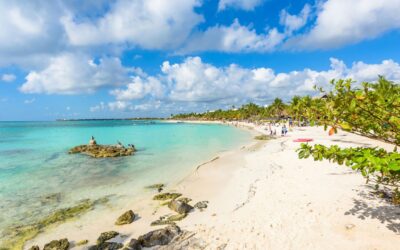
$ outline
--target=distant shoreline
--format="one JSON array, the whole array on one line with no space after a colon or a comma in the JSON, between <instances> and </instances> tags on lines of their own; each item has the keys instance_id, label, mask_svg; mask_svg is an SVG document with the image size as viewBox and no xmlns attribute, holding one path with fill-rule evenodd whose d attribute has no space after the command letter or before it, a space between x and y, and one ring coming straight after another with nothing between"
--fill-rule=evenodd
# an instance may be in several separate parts
<instances>
[{"instance_id":1,"label":"distant shoreline","mask_svg":"<svg viewBox=\"0 0 400 250\"><path fill-rule=\"evenodd\" d=\"M155 118L150 117L146 118L96 118L78 119L57 119L54 121L111 121L116 120L114 121L132 120L167 120L170 118Z\"/></svg>"}]
</instances>

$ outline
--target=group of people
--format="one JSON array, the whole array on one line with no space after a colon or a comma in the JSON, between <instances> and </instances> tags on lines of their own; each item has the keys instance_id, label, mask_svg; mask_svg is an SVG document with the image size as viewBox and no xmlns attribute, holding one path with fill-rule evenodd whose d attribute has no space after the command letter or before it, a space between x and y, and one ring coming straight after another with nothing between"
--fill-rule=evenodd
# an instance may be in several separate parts
<instances>
[{"instance_id":1,"label":"group of people","mask_svg":"<svg viewBox=\"0 0 400 250\"><path fill-rule=\"evenodd\" d=\"M89 145L97 145L97 143L93 135L92 137L91 135L91 139L89 141ZM120 148L124 148L124 145L119 141L117 141L116 147ZM135 146L132 144L128 144L129 149L130 148L135 149Z\"/></svg>"},{"instance_id":2,"label":"group of people","mask_svg":"<svg viewBox=\"0 0 400 250\"><path fill-rule=\"evenodd\" d=\"M277 134L277 132L275 128L273 130L271 123L270 123L267 129L266 127L266 130L269 130L271 136L276 136ZM288 132L288 128L287 128L286 124L283 124L281 128L281 136L285 136ZM276 126L275 123L274 126Z\"/></svg>"}]
</instances>

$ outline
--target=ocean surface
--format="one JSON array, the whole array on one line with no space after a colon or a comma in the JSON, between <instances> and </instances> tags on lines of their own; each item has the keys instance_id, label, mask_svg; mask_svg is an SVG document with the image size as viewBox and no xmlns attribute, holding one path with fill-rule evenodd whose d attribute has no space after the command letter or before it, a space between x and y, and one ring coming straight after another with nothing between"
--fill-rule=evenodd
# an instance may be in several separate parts
<instances>
[{"instance_id":1,"label":"ocean surface","mask_svg":"<svg viewBox=\"0 0 400 250\"><path fill-rule=\"evenodd\" d=\"M218 153L239 147L251 140L250 133L229 126L209 124L170 123L158 121L107 120L109 121L72 121L38 122L0 122L0 232L11 225L31 223L39 218L47 215L56 209L71 206L83 199L96 199L104 197L113 197L117 200L132 199L143 191L145 186L157 183L173 184L191 172L198 164L210 160ZM118 140L125 144L134 144L138 151L134 156L116 158L96 159L81 155L71 155L67 153L70 148L82 144L87 144L92 134L96 139L98 144L115 144Z\"/></svg>"}]
</instances>

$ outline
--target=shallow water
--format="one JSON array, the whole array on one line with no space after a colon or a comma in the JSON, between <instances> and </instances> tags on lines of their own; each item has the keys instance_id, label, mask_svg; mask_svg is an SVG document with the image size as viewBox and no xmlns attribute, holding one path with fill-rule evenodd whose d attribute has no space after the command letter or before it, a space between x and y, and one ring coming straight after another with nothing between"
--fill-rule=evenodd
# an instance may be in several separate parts
<instances>
[{"instance_id":1,"label":"shallow water","mask_svg":"<svg viewBox=\"0 0 400 250\"><path fill-rule=\"evenodd\" d=\"M77 121L55 122L0 122L0 231L12 224L23 224L32 222L58 208L70 206L82 199L95 199L110 195L122 199L130 198L138 195L144 186L156 183L172 183L182 178L187 174L198 164L210 159L217 153L232 149L250 141L251 137L248 132L224 125L202 124L169 123L158 121L114 121ZM134 156L103 159L95 159L80 155L71 155L67 153L68 149L79 144L86 144L93 134L99 144L115 144L118 140L125 144L133 143L139 151Z\"/></svg>"}]
</instances>

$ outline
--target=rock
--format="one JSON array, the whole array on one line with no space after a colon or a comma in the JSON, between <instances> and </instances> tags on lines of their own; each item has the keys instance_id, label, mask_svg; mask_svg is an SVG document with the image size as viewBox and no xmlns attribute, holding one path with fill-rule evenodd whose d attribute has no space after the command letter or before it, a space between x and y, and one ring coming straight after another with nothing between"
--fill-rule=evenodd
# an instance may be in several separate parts
<instances>
[{"instance_id":1,"label":"rock","mask_svg":"<svg viewBox=\"0 0 400 250\"><path fill-rule=\"evenodd\" d=\"M86 240L82 240L76 243L76 246L80 246L85 245L89 242L86 238Z\"/></svg>"},{"instance_id":2,"label":"rock","mask_svg":"<svg viewBox=\"0 0 400 250\"><path fill-rule=\"evenodd\" d=\"M168 200L172 199L173 200L181 196L183 194L177 193L160 193L162 194L155 195L153 198L153 200Z\"/></svg>"},{"instance_id":3,"label":"rock","mask_svg":"<svg viewBox=\"0 0 400 250\"><path fill-rule=\"evenodd\" d=\"M54 240L49 243L45 244L43 250L65 250L69 249L69 243L68 239L62 239L60 240Z\"/></svg>"},{"instance_id":4,"label":"rock","mask_svg":"<svg viewBox=\"0 0 400 250\"><path fill-rule=\"evenodd\" d=\"M199 201L201 202L197 202L194 206L196 208L200 210L200 211L204 211L202 210L208 207L208 201Z\"/></svg>"},{"instance_id":5,"label":"rock","mask_svg":"<svg viewBox=\"0 0 400 250\"><path fill-rule=\"evenodd\" d=\"M40 201L42 205L55 204L60 202L62 197L62 194L60 193L53 193L41 197L40 200Z\"/></svg>"},{"instance_id":6,"label":"rock","mask_svg":"<svg viewBox=\"0 0 400 250\"><path fill-rule=\"evenodd\" d=\"M132 250L141 250L142 248L140 241L136 239L131 239L129 243L128 244L127 249Z\"/></svg>"},{"instance_id":7,"label":"rock","mask_svg":"<svg viewBox=\"0 0 400 250\"><path fill-rule=\"evenodd\" d=\"M36 246L32 246L29 250L40 250L39 246L35 245Z\"/></svg>"},{"instance_id":8,"label":"rock","mask_svg":"<svg viewBox=\"0 0 400 250\"><path fill-rule=\"evenodd\" d=\"M148 189L154 189L158 191L159 192L161 192L165 186L164 184L155 184L145 187Z\"/></svg>"},{"instance_id":9,"label":"rock","mask_svg":"<svg viewBox=\"0 0 400 250\"><path fill-rule=\"evenodd\" d=\"M109 232L104 232L98 237L97 241L97 245L101 245L100 244L105 242L106 241L111 239L119 235L119 233L115 231L107 231Z\"/></svg>"},{"instance_id":10,"label":"rock","mask_svg":"<svg viewBox=\"0 0 400 250\"><path fill-rule=\"evenodd\" d=\"M155 230L143 235L138 238L139 241L143 247L153 247L157 245L166 245L175 237L181 233L181 231L179 227L175 225L171 225L162 229Z\"/></svg>"},{"instance_id":11,"label":"rock","mask_svg":"<svg viewBox=\"0 0 400 250\"><path fill-rule=\"evenodd\" d=\"M346 224L345 226L347 230L350 230L354 228L356 226L353 224Z\"/></svg>"},{"instance_id":12,"label":"rock","mask_svg":"<svg viewBox=\"0 0 400 250\"><path fill-rule=\"evenodd\" d=\"M122 243L110 242L105 242L98 244L99 245L92 246L87 249L91 250L115 250L123 248L123 244Z\"/></svg>"},{"instance_id":13,"label":"rock","mask_svg":"<svg viewBox=\"0 0 400 250\"><path fill-rule=\"evenodd\" d=\"M133 155L136 150L134 149L136 148L128 147L130 148L121 147L110 145L79 145L69 150L69 153L72 154L81 153L95 158L99 158L116 157Z\"/></svg>"},{"instance_id":14,"label":"rock","mask_svg":"<svg viewBox=\"0 0 400 250\"><path fill-rule=\"evenodd\" d=\"M257 135L259 136L255 136L254 139L259 140L267 140L271 139L271 137L267 135Z\"/></svg>"},{"instance_id":15,"label":"rock","mask_svg":"<svg viewBox=\"0 0 400 250\"><path fill-rule=\"evenodd\" d=\"M193 208L193 207L186 203L182 201L176 200L172 200L168 205L169 208L174 211L180 214L185 214L190 212Z\"/></svg>"},{"instance_id":16,"label":"rock","mask_svg":"<svg viewBox=\"0 0 400 250\"><path fill-rule=\"evenodd\" d=\"M135 215L132 210L129 210L127 211L119 217L115 223L115 225L120 225L129 224L133 222L135 218Z\"/></svg>"},{"instance_id":17,"label":"rock","mask_svg":"<svg viewBox=\"0 0 400 250\"><path fill-rule=\"evenodd\" d=\"M187 217L187 216L186 212L185 214L177 214L169 216L162 216L157 220L152 222L151 225L152 226L166 225L171 224L175 224L175 221L179 221Z\"/></svg>"},{"instance_id":18,"label":"rock","mask_svg":"<svg viewBox=\"0 0 400 250\"><path fill-rule=\"evenodd\" d=\"M184 197L182 197L177 200L181 201L185 203L188 203L192 201L192 199L190 198Z\"/></svg>"}]
</instances>

